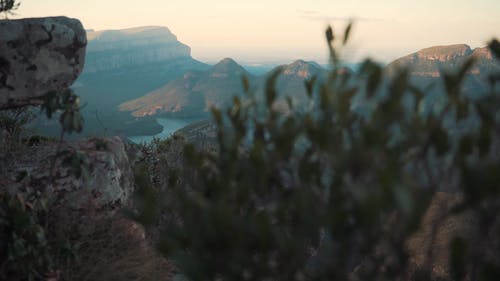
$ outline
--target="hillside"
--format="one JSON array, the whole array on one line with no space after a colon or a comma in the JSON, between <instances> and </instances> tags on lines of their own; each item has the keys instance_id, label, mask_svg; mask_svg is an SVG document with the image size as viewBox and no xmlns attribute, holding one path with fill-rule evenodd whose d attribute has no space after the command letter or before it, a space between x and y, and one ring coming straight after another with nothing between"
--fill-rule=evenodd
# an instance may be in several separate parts
<instances>
[{"instance_id":1,"label":"hillside","mask_svg":"<svg viewBox=\"0 0 500 281\"><path fill-rule=\"evenodd\" d=\"M408 66L412 69L412 76L431 77L440 77L441 71L446 70L455 69L461 65L467 58L474 57L476 60L476 64L470 73L474 75L484 74L485 72L497 70L500 67L497 61L493 60L491 52L488 48L481 48L471 49L468 45L462 44L457 45L441 46L437 46L423 49L412 54L397 59L388 65L389 69Z\"/></svg>"},{"instance_id":2,"label":"hillside","mask_svg":"<svg viewBox=\"0 0 500 281\"><path fill-rule=\"evenodd\" d=\"M492 57L491 51L487 48L480 48L472 49L468 45L462 44L457 45L437 46L423 49L414 53L400 58L386 66L389 73L393 72L399 68L403 67L407 67L411 70L410 74L414 83L423 88L431 86L430 92L434 94L438 94L443 92L443 87L441 79L439 79L442 75L443 71L457 70L466 60L472 57L475 59L475 63L468 73L466 80L463 86L464 91L473 97L481 96L489 87L487 79L487 75L500 69L500 63Z\"/></svg>"},{"instance_id":3,"label":"hillside","mask_svg":"<svg viewBox=\"0 0 500 281\"><path fill-rule=\"evenodd\" d=\"M282 73L278 78L276 87L278 91L282 96L285 95L291 97L295 105L305 105L308 99L304 81L305 82L313 77L321 78L326 74L326 70L316 63L314 62L308 62L301 60L297 60L289 64L280 66L282 69ZM277 100L277 107L283 111L287 110L286 100L282 98Z\"/></svg>"},{"instance_id":4,"label":"hillside","mask_svg":"<svg viewBox=\"0 0 500 281\"><path fill-rule=\"evenodd\" d=\"M192 117L206 114L210 106L224 107L230 103L233 96L243 94L242 76L246 76L257 96L262 96L265 81L269 74L256 77L250 74L232 59L226 58L207 71L190 71L185 73L183 77L170 82L140 98L120 104L120 111L130 111L135 117L149 116L160 114L167 114L175 116ZM306 93L304 81L316 75L322 76L325 70L315 63L298 60L288 65L280 66L282 73L278 79L276 87L280 93L286 93L299 103L305 101ZM278 103L278 107L284 106L284 99Z\"/></svg>"},{"instance_id":5,"label":"hillside","mask_svg":"<svg viewBox=\"0 0 500 281\"><path fill-rule=\"evenodd\" d=\"M133 115L138 117L169 113L175 113L179 116L193 116L205 114L212 105L219 107L223 107L230 101L232 96L243 93L242 76L253 78L244 68L231 59L227 58L221 61L207 71L188 71L180 78L174 80L140 98L122 104L118 107L122 111L131 111Z\"/></svg>"}]
</instances>

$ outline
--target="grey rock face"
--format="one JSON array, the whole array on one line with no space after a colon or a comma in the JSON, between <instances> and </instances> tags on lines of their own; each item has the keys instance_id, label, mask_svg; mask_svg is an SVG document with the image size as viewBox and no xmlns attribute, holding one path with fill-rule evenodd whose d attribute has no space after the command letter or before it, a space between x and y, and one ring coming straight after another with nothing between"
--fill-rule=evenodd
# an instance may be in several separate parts
<instances>
[{"instance_id":1,"label":"grey rock face","mask_svg":"<svg viewBox=\"0 0 500 281\"><path fill-rule=\"evenodd\" d=\"M52 90L59 90L67 88L73 83L82 71L84 64L87 40L85 31L81 23L77 20L64 17L50 17L46 18L31 18L15 20L0 20L0 109L31 104L39 104L41 96Z\"/></svg>"},{"instance_id":2,"label":"grey rock face","mask_svg":"<svg viewBox=\"0 0 500 281\"><path fill-rule=\"evenodd\" d=\"M41 192L46 194L51 202L64 205L76 209L82 208L90 204L98 208L121 206L126 203L133 191L134 185L133 172L122 140L116 136L111 138L93 138L71 143L49 143L38 146L27 148L27 150L18 151L13 155L11 163L1 171L0 187L4 185L9 188L30 194Z\"/></svg>"}]
</instances>

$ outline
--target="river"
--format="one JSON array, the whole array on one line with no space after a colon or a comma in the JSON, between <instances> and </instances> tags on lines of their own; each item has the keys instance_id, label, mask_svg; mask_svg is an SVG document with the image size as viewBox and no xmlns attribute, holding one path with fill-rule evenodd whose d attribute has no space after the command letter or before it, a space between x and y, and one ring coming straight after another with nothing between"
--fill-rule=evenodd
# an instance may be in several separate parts
<instances>
[{"instance_id":1,"label":"river","mask_svg":"<svg viewBox=\"0 0 500 281\"><path fill-rule=\"evenodd\" d=\"M155 138L165 139L169 137L176 131L192 123L195 120L187 119L163 118L156 118L157 122L163 127L163 131L155 135L130 136L128 137L132 142L137 143L149 143Z\"/></svg>"}]
</instances>

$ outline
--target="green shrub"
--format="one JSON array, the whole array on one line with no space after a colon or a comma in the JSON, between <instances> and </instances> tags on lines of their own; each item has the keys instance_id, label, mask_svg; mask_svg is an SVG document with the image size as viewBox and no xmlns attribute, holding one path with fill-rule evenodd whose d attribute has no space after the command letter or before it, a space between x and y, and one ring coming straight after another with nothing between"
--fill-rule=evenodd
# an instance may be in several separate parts
<instances>
[{"instance_id":1,"label":"green shrub","mask_svg":"<svg viewBox=\"0 0 500 281\"><path fill-rule=\"evenodd\" d=\"M369 60L364 62L359 72L353 73L342 68L339 54L349 35L350 26L341 40L336 40L331 27L326 35L333 68L324 82L314 79L306 82L311 105L307 111L294 110L293 104L289 101L290 113L284 116L272 107L279 96L274 87L280 70L273 73L267 81L264 102L250 93L243 99L235 97L231 108L224 112L214 109L213 116L218 128L217 151L200 151L190 144L184 150L186 165L177 171L164 171L172 176L166 201L149 198L144 186L137 216L140 221L149 223L166 214L171 218L161 230L160 248L165 255L175 261L183 273L191 280L345 280L356 278L367 280L429 279L431 268L419 269L412 278L405 242L420 226L422 216L436 191L451 186L464 194L464 201L454 212L473 209L479 212L484 240L494 229L494 222L499 210L499 158L493 156L491 143L499 132L498 119L500 93L495 92L498 76L491 76L492 92L479 100L470 100L463 94L460 86L474 61L468 60L454 72L443 74L447 97L443 110L423 114L421 106L425 94L411 83L408 69L401 69L389 77L385 76L381 66ZM452 277L463 278L465 265L473 264L475 273L480 272L485 280L491 280L499 271L498 263L484 257L470 256L465 241L454 240L451 251ZM462 128L460 123L468 118L477 118L481 126ZM353 103L354 98L372 106L361 112ZM500 54L497 40L490 44L496 57ZM163 213L152 210L163 209Z\"/></svg>"},{"instance_id":2,"label":"green shrub","mask_svg":"<svg viewBox=\"0 0 500 281\"><path fill-rule=\"evenodd\" d=\"M40 218L47 211L44 200L28 200L20 194L14 195L1 191L0 196L0 279L5 280L40 280L52 269L53 261L49 251L49 247L43 222Z\"/></svg>"}]
</instances>

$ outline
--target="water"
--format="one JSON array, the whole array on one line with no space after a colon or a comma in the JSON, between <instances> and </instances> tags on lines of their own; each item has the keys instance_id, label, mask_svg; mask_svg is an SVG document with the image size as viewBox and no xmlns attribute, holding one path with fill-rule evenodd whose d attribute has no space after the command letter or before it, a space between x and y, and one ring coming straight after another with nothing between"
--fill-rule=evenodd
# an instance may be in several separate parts
<instances>
[{"instance_id":1,"label":"water","mask_svg":"<svg viewBox=\"0 0 500 281\"><path fill-rule=\"evenodd\" d=\"M155 138L165 139L169 137L176 131L192 123L192 120L186 119L162 118L156 118L157 122L163 127L163 131L155 135L131 136L128 137L132 142L137 143L149 143Z\"/></svg>"}]
</instances>

